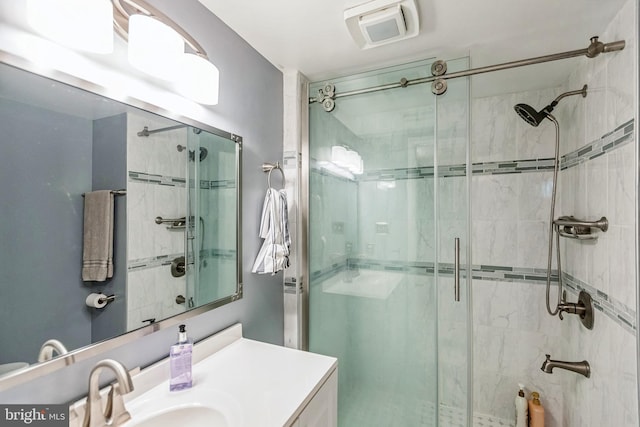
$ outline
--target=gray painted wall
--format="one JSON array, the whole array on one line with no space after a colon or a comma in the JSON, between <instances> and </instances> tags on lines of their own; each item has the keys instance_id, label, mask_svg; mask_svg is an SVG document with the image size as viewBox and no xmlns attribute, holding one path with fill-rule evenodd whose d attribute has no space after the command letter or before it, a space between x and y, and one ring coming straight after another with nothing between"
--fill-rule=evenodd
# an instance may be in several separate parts
<instances>
[{"instance_id":1,"label":"gray painted wall","mask_svg":"<svg viewBox=\"0 0 640 427\"><path fill-rule=\"evenodd\" d=\"M91 189L91 153L92 125L90 121L3 99L0 102L0 128L2 132L3 154L0 158L0 198L2 205L0 225L0 239L3 255L0 259L0 342L4 343L0 352L0 363L17 361L36 362L41 343L52 338L57 339L70 348L77 348L91 343L91 325L90 312L76 308L83 305L86 294L79 270L82 258L83 205L81 194ZM66 325L63 329L55 325ZM43 205L49 207L45 212Z\"/></svg>"},{"instance_id":2,"label":"gray painted wall","mask_svg":"<svg viewBox=\"0 0 640 427\"><path fill-rule=\"evenodd\" d=\"M126 331L126 297L127 263L126 244L127 240L126 229L126 196L114 196L114 276L105 282L86 282L85 286L92 292L101 292L107 295L116 294L116 300L103 309L85 308L90 311L92 320L92 343L111 337L119 335ZM92 182L92 191L104 190L127 189L127 122L126 113L93 121Z\"/></svg>"},{"instance_id":3,"label":"gray painted wall","mask_svg":"<svg viewBox=\"0 0 640 427\"><path fill-rule=\"evenodd\" d=\"M186 322L191 336L198 340L237 322L243 322L246 337L276 344L283 343L283 303L281 274L256 276L249 272L261 243L258 234L258 226L265 189L265 177L260 167L263 162L282 159L283 114L282 73L250 47L247 43L207 10L196 0L152 0L151 3L170 16L197 39L208 52L211 60L219 68L221 85L219 106L211 107L220 122L208 123L244 137L243 164L243 253L244 297L238 301L192 319ZM108 357L120 360L128 367L145 366L165 357L176 336L174 331L167 330L150 335L132 344L120 347L104 355L69 367L28 384L0 393L0 403L58 403L69 402L86 394L88 374L91 367L98 360Z\"/></svg>"}]
</instances>

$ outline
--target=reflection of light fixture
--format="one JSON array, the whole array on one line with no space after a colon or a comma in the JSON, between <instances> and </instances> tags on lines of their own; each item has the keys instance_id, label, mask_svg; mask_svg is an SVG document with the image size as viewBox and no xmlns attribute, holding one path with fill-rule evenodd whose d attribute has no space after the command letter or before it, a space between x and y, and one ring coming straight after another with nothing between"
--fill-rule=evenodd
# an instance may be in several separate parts
<instances>
[{"instance_id":1,"label":"reflection of light fixture","mask_svg":"<svg viewBox=\"0 0 640 427\"><path fill-rule=\"evenodd\" d=\"M363 174L363 163L361 158L359 154L355 151L348 150L347 152L348 166L347 166L350 171L355 174Z\"/></svg>"},{"instance_id":2,"label":"reflection of light fixture","mask_svg":"<svg viewBox=\"0 0 640 427\"><path fill-rule=\"evenodd\" d=\"M331 162L340 167L344 168L348 168L349 163L348 162L347 153L347 149L342 146L331 146Z\"/></svg>"},{"instance_id":3,"label":"reflection of light fixture","mask_svg":"<svg viewBox=\"0 0 640 427\"><path fill-rule=\"evenodd\" d=\"M355 180L354 175L350 172L338 166L332 162L324 161L318 161L317 164L320 168L324 169L337 176L341 176L350 180Z\"/></svg>"},{"instance_id":4,"label":"reflection of light fixture","mask_svg":"<svg viewBox=\"0 0 640 427\"><path fill-rule=\"evenodd\" d=\"M388 190L396 188L396 181L394 180L386 180L382 181L377 181L377 189L382 190Z\"/></svg>"},{"instance_id":5,"label":"reflection of light fixture","mask_svg":"<svg viewBox=\"0 0 640 427\"><path fill-rule=\"evenodd\" d=\"M143 0L111 0L117 13L114 18L114 25L118 33L125 38L129 38L129 58L131 63L138 68L147 73L173 82L179 92L197 102L208 105L214 105L218 103L219 81L219 71L209 60L204 48L186 31L167 16ZM163 34L162 38L154 36L147 37L141 36L136 30L138 16L144 16L149 21L154 21L153 26ZM180 48L176 51L175 38L180 38ZM131 43L135 44L135 52L131 52ZM189 51L185 53L185 44Z\"/></svg>"},{"instance_id":6,"label":"reflection of light fixture","mask_svg":"<svg viewBox=\"0 0 640 427\"><path fill-rule=\"evenodd\" d=\"M342 146L331 146L331 162L336 165L351 172L353 174L358 175L363 173L363 162L361 156L355 151Z\"/></svg>"},{"instance_id":7,"label":"reflection of light fixture","mask_svg":"<svg viewBox=\"0 0 640 427\"><path fill-rule=\"evenodd\" d=\"M136 68L146 73L165 80L173 81L177 79L181 64L181 59L184 54L184 43L182 37L172 28L151 16L136 14L129 17L128 34L128 60Z\"/></svg>"},{"instance_id":8,"label":"reflection of light fixture","mask_svg":"<svg viewBox=\"0 0 640 427\"><path fill-rule=\"evenodd\" d=\"M40 34L62 45L75 49L97 53L107 54L113 52L113 4L108 0L27 0L27 19L30 26Z\"/></svg>"}]
</instances>

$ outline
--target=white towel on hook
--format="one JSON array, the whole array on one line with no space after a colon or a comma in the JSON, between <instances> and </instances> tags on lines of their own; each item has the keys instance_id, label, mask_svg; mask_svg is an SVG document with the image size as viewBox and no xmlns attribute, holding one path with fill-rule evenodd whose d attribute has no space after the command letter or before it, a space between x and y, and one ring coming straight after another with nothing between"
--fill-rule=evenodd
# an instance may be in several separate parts
<instances>
[{"instance_id":1,"label":"white towel on hook","mask_svg":"<svg viewBox=\"0 0 640 427\"><path fill-rule=\"evenodd\" d=\"M274 274L289 266L290 240L288 225L288 215L286 191L268 188L265 198L262 212L259 236L264 239L263 243L254 263L252 273L264 274L269 273Z\"/></svg>"}]
</instances>

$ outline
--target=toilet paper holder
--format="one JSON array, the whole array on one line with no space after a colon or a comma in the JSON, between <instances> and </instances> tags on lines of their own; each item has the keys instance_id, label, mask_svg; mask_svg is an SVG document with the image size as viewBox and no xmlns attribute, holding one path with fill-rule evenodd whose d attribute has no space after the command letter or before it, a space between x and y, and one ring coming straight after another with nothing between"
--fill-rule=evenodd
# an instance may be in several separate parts
<instances>
[{"instance_id":1,"label":"toilet paper holder","mask_svg":"<svg viewBox=\"0 0 640 427\"><path fill-rule=\"evenodd\" d=\"M111 294L113 295L105 296L105 298L100 298L99 301L101 303L105 303L105 301L107 305L115 300L115 294Z\"/></svg>"}]
</instances>

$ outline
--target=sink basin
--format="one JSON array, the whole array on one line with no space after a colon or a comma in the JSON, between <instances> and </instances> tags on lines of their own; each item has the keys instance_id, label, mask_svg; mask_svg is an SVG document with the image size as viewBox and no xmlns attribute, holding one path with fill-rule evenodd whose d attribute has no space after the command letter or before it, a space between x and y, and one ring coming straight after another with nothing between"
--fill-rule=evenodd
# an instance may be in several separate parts
<instances>
[{"instance_id":1,"label":"sink basin","mask_svg":"<svg viewBox=\"0 0 640 427\"><path fill-rule=\"evenodd\" d=\"M232 425L224 414L215 409L210 407L191 404L164 410L157 413L148 415L147 417L141 416L135 417L139 420L133 420L126 424L126 426L137 427L202 427L208 426L215 427L228 427Z\"/></svg>"},{"instance_id":2,"label":"sink basin","mask_svg":"<svg viewBox=\"0 0 640 427\"><path fill-rule=\"evenodd\" d=\"M242 425L242 414L239 404L230 395L209 387L199 387L195 385L192 389L175 392L168 392L168 385L165 383L152 389L127 403L126 407L131 416L131 420L124 424L123 427L233 427Z\"/></svg>"}]
</instances>

